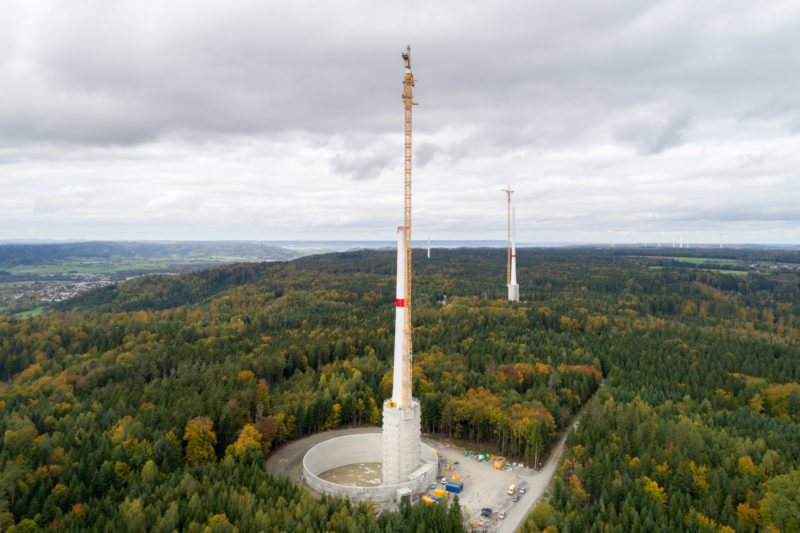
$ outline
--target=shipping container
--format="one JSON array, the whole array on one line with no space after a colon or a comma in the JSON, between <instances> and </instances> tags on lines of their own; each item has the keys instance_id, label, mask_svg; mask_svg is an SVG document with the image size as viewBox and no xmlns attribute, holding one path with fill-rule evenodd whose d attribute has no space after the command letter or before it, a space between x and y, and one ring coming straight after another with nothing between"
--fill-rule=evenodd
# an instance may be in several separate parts
<instances>
[{"instance_id":1,"label":"shipping container","mask_svg":"<svg viewBox=\"0 0 800 533\"><path fill-rule=\"evenodd\" d=\"M431 497L424 495L423 495L421 499L426 505L429 505L434 503L434 499L431 498Z\"/></svg>"},{"instance_id":2,"label":"shipping container","mask_svg":"<svg viewBox=\"0 0 800 533\"><path fill-rule=\"evenodd\" d=\"M463 482L457 481L451 481L447 483L445 487L448 492L459 493L462 491L463 487Z\"/></svg>"}]
</instances>

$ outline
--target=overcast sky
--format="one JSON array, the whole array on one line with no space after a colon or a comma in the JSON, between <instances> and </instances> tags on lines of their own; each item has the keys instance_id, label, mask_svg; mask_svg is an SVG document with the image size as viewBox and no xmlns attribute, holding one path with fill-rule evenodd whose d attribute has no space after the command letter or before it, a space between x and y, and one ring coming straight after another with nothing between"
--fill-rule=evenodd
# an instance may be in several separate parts
<instances>
[{"instance_id":1,"label":"overcast sky","mask_svg":"<svg viewBox=\"0 0 800 533\"><path fill-rule=\"evenodd\" d=\"M375 2L92 0L70 1L3 0L0 21L0 239L391 239L402 218L402 49L410 43L418 106L414 110L414 237L440 239L504 239L506 222L504 185L513 187L519 241L690 242L730 242L800 243L800 1L597 1Z\"/></svg>"}]
</instances>

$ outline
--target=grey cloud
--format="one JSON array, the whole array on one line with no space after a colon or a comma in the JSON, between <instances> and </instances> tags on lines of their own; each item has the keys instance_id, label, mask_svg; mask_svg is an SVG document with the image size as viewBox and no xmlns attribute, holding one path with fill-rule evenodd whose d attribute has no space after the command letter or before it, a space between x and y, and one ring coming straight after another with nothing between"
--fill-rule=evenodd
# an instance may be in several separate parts
<instances>
[{"instance_id":1,"label":"grey cloud","mask_svg":"<svg viewBox=\"0 0 800 533\"><path fill-rule=\"evenodd\" d=\"M658 154L670 148L678 146L684 142L683 134L690 125L692 116L686 112L678 112L661 122L643 122L629 123L619 128L616 133L616 138L635 147L639 155L648 156Z\"/></svg>"},{"instance_id":2,"label":"grey cloud","mask_svg":"<svg viewBox=\"0 0 800 533\"><path fill-rule=\"evenodd\" d=\"M0 111L0 136L95 144L139 143L182 132L279 136L293 130L334 134L345 129L383 133L395 129L400 90L397 72L400 44L411 40L423 120L419 127L435 130L445 124L529 132L532 126L540 135L509 135L497 139L500 146L571 144L589 139L603 140L603 125L626 117L629 110L670 94L680 101L690 88L702 109L730 88L732 75L755 96L763 87L740 76L747 66L781 53L762 43L759 49L730 43L755 41L742 29L742 37L710 31L708 21L719 15L719 6L682 2L648 4L619 1L560 8L545 2L510 2L468 9L458 2L436 8L422 3L412 9L384 4L364 6L343 22L335 5L294 3L278 4L200 2L200 8L179 3L86 1L79 5L59 4L35 17L34 32L18 37L0 68L0 86L11 87L14 95ZM643 151L657 151L673 142L667 127L662 138L652 139ZM732 24L749 16L746 9L726 14ZM386 106L386 94L396 95L396 110ZM788 30L774 32L779 46ZM739 107L745 97L724 104ZM25 63L23 71L6 65ZM782 74L797 81L798 74Z\"/></svg>"},{"instance_id":3,"label":"grey cloud","mask_svg":"<svg viewBox=\"0 0 800 533\"><path fill-rule=\"evenodd\" d=\"M424 167L433 160L435 156L440 150L438 146L429 142L422 142L414 149L414 161L417 166Z\"/></svg>"},{"instance_id":4,"label":"grey cloud","mask_svg":"<svg viewBox=\"0 0 800 533\"><path fill-rule=\"evenodd\" d=\"M383 153L365 153L367 154L348 155L338 154L330 160L331 169L337 174L344 175L358 181L369 180L376 179L380 174L384 170L390 166L396 158L395 156Z\"/></svg>"}]
</instances>

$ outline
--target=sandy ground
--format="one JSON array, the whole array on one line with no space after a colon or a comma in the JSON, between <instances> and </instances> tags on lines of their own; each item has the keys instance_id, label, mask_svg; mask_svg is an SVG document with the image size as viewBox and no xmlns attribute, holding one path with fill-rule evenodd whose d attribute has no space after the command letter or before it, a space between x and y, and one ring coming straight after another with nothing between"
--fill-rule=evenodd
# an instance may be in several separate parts
<instances>
[{"instance_id":1,"label":"sandy ground","mask_svg":"<svg viewBox=\"0 0 800 533\"><path fill-rule=\"evenodd\" d=\"M547 489L561 459L566 437L566 433L553 450L551 456L540 471L514 467L510 471L496 470L490 462L479 462L473 458L465 456L463 450L431 439L422 439L450 463L458 462L453 472L440 471L440 477L458 475L464 483L464 489L459 497L465 515L474 523L483 522L491 533L511 533L519 528ZM337 430L320 433L288 444L275 451L267 460L266 467L272 474L288 476L295 484L301 484L302 459L306 451L318 443L334 437L353 434L381 432L380 427L368 427ZM520 501L515 503L505 491L512 483L526 488L525 494L520 495ZM491 507L495 513L490 520L479 516L482 507ZM508 514L503 521L495 517L502 510ZM379 508L391 508L382 504Z\"/></svg>"},{"instance_id":2,"label":"sandy ground","mask_svg":"<svg viewBox=\"0 0 800 533\"><path fill-rule=\"evenodd\" d=\"M428 442L433 446L451 463L457 461L455 475L459 475L464 483L464 489L459 497L465 516L470 517L470 523L487 525L487 531L494 532L510 533L519 529L528 515L545 492L560 462L566 437L565 435L555 447L551 456L540 471L535 471L524 468L513 467L511 471L496 470L490 462L479 462L473 458L465 456L463 450L442 443ZM505 490L513 483L518 487L524 486L526 490L515 503ZM495 514L489 519L483 517L479 514L484 507L491 507ZM503 521L496 517L500 511L505 511L507 515ZM451 477L453 472L446 472Z\"/></svg>"}]
</instances>

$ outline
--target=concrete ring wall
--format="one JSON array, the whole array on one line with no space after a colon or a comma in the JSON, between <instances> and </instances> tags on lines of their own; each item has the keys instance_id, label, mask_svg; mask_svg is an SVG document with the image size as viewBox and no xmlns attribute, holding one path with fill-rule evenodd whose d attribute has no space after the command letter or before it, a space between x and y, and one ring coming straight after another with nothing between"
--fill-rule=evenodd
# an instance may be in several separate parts
<instances>
[{"instance_id":1,"label":"concrete ring wall","mask_svg":"<svg viewBox=\"0 0 800 533\"><path fill-rule=\"evenodd\" d=\"M431 447L421 443L421 458L424 474L414 480L395 485L383 485L375 487L363 487L343 485L320 479L319 475L331 469L350 464L368 462L382 462L382 433L365 433L332 438L316 445L307 452L303 459L303 478L310 487L319 492L342 497L346 496L353 501L371 501L382 502L395 500L399 489L408 488L414 496L419 494L436 482L438 474L438 456Z\"/></svg>"}]
</instances>

